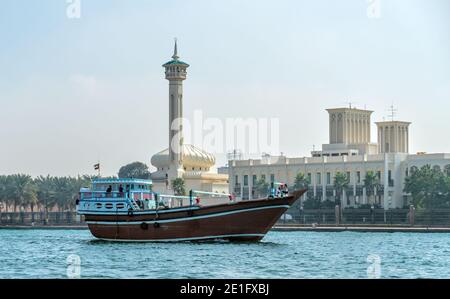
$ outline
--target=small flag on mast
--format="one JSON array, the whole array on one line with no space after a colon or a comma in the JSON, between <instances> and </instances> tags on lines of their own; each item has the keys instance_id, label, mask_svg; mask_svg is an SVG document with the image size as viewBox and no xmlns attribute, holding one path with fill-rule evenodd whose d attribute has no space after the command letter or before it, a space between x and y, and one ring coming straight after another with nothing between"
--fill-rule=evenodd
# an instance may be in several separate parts
<instances>
[{"instance_id":1,"label":"small flag on mast","mask_svg":"<svg viewBox=\"0 0 450 299\"><path fill-rule=\"evenodd\" d=\"M100 163L98 163L94 165L94 169L96 170L100 170Z\"/></svg>"}]
</instances>

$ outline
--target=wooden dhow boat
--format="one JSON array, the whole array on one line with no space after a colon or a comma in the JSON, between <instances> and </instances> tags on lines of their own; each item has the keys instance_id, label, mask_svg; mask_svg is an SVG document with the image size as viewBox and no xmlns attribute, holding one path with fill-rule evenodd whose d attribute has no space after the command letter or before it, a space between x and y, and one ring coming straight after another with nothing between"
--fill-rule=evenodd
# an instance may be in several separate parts
<instances>
[{"instance_id":1,"label":"wooden dhow boat","mask_svg":"<svg viewBox=\"0 0 450 299\"><path fill-rule=\"evenodd\" d=\"M261 199L251 200L236 200L231 196L212 192L190 191L189 196L162 195L152 191L152 184L150 180L132 179L94 179L92 183L92 188L82 188L77 206L78 214L83 215L92 234L99 239L111 241L150 241L157 242L207 240L212 239L224 239L232 241L260 241L276 222L285 212L306 190L297 191L286 194L280 194ZM205 205L206 199L212 200L221 198L221 202Z\"/></svg>"}]
</instances>

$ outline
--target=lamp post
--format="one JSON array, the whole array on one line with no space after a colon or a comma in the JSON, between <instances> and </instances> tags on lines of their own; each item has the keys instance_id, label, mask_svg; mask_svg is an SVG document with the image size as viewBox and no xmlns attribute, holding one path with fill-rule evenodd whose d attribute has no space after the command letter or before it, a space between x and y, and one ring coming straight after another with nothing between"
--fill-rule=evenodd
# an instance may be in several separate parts
<instances>
[{"instance_id":1,"label":"lamp post","mask_svg":"<svg viewBox=\"0 0 450 299\"><path fill-rule=\"evenodd\" d=\"M303 211L304 210L303 203L301 202L300 206L299 210L300 208L300 219L303 219L302 221L304 225L304 221L305 222Z\"/></svg>"}]
</instances>

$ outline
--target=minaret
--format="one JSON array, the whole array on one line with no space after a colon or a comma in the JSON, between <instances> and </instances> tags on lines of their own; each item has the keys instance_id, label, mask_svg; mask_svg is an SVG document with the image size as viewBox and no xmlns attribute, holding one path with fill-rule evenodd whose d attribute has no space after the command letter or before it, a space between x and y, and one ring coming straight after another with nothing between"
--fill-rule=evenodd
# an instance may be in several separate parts
<instances>
[{"instance_id":1,"label":"minaret","mask_svg":"<svg viewBox=\"0 0 450 299\"><path fill-rule=\"evenodd\" d=\"M180 177L183 171L182 151L183 139L182 125L183 111L183 82L186 78L186 70L189 66L188 64L179 60L177 45L177 41L175 38L174 52L172 60L164 64L165 72L165 77L169 82L169 153L170 173L169 177L172 179Z\"/></svg>"}]
</instances>

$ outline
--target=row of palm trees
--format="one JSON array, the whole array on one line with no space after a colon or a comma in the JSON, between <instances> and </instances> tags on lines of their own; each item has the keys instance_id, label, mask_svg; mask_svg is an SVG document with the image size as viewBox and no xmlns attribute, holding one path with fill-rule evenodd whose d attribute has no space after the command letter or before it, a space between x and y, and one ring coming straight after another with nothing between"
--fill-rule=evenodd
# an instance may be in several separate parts
<instances>
[{"instance_id":1,"label":"row of palm trees","mask_svg":"<svg viewBox=\"0 0 450 299\"><path fill-rule=\"evenodd\" d=\"M0 175L0 203L1 211L5 212L12 211L16 212L23 209L32 211L39 210L47 210L56 208L60 211L74 210L76 197L81 187L85 187L89 186L91 180L96 177L86 175L75 177L64 177L42 176L33 179L30 175L19 174L13 175ZM334 187L336 191L336 202L340 203L342 193L349 188L349 179L345 173L337 172L334 178ZM375 189L380 183L377 175L373 171L368 171L364 179L364 185L368 195L373 195ZM299 173L295 178L294 185L294 189L305 189L310 185L310 181L303 173ZM261 195L266 194L270 184L263 179L260 179L255 186L257 192ZM173 180L172 184L177 194L185 194L185 185L183 179Z\"/></svg>"},{"instance_id":2,"label":"row of palm trees","mask_svg":"<svg viewBox=\"0 0 450 299\"><path fill-rule=\"evenodd\" d=\"M52 209L56 209L59 211L71 211L75 209L75 201L81 187L85 187L89 186L90 182L93 177L87 175L75 177L64 177L42 176L33 178L29 175L19 174L13 175L0 175L0 207L2 212L16 212L20 210L40 211L44 210L47 212Z\"/></svg>"},{"instance_id":3,"label":"row of palm trees","mask_svg":"<svg viewBox=\"0 0 450 299\"><path fill-rule=\"evenodd\" d=\"M336 192L336 204L341 205L341 197L343 193L349 189L350 179L346 173L337 172L334 177L333 186ZM363 186L366 190L366 194L369 196L375 196L375 189L380 187L380 180L378 176L375 172L371 171L367 171L365 176L363 180ZM308 177L307 177L302 173L298 173L294 181L294 189L298 190L303 189L307 189L311 183Z\"/></svg>"}]
</instances>

